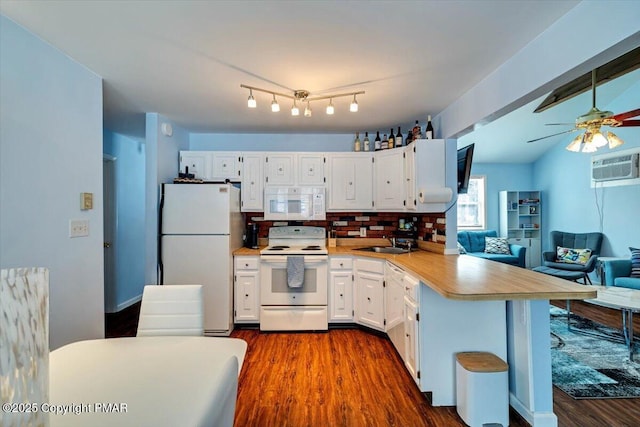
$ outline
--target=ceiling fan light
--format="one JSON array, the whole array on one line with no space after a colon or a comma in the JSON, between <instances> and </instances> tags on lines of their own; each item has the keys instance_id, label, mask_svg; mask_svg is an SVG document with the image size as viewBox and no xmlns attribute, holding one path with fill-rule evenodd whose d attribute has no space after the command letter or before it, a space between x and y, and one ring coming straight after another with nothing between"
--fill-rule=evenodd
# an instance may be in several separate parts
<instances>
[{"instance_id":1,"label":"ceiling fan light","mask_svg":"<svg viewBox=\"0 0 640 427\"><path fill-rule=\"evenodd\" d=\"M616 148L624 144L624 141L621 139L616 135L611 132L607 132L607 137L609 144L609 148L611 149Z\"/></svg>"},{"instance_id":2,"label":"ceiling fan light","mask_svg":"<svg viewBox=\"0 0 640 427\"><path fill-rule=\"evenodd\" d=\"M585 142L583 145L582 150L580 150L584 153L591 153L596 152L598 148L594 143L595 142Z\"/></svg>"},{"instance_id":3,"label":"ceiling fan light","mask_svg":"<svg viewBox=\"0 0 640 427\"><path fill-rule=\"evenodd\" d=\"M605 146L609 143L608 142L604 135L601 133L599 129L598 129L592 134L591 143L597 148L595 149L600 148Z\"/></svg>"},{"instance_id":4,"label":"ceiling fan light","mask_svg":"<svg viewBox=\"0 0 640 427\"><path fill-rule=\"evenodd\" d=\"M572 142L565 148L569 151L574 152L579 152L581 147L581 146L584 136L582 133L572 140Z\"/></svg>"}]
</instances>

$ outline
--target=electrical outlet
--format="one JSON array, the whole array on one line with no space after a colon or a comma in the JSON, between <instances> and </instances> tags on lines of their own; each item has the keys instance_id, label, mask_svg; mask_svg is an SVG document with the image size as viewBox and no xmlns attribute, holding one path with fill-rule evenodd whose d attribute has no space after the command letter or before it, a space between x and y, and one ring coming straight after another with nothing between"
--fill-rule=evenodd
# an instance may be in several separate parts
<instances>
[{"instance_id":1,"label":"electrical outlet","mask_svg":"<svg viewBox=\"0 0 640 427\"><path fill-rule=\"evenodd\" d=\"M366 237L366 231L367 231L366 227L360 227L360 237Z\"/></svg>"},{"instance_id":2,"label":"electrical outlet","mask_svg":"<svg viewBox=\"0 0 640 427\"><path fill-rule=\"evenodd\" d=\"M89 220L84 220L77 219L69 221L69 237L71 238L80 237L84 237L89 236Z\"/></svg>"}]
</instances>

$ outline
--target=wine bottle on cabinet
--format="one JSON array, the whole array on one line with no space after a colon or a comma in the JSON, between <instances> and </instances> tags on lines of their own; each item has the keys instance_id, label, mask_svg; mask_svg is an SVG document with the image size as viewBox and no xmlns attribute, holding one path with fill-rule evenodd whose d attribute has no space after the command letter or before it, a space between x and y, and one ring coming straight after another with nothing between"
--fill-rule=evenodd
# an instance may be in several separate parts
<instances>
[{"instance_id":1,"label":"wine bottle on cabinet","mask_svg":"<svg viewBox=\"0 0 640 427\"><path fill-rule=\"evenodd\" d=\"M361 151L361 142L359 138L359 132L356 132L356 135L354 143L354 151L358 152Z\"/></svg>"},{"instance_id":2,"label":"wine bottle on cabinet","mask_svg":"<svg viewBox=\"0 0 640 427\"><path fill-rule=\"evenodd\" d=\"M415 140L420 139L421 137L421 128L417 119L415 122L415 124L412 130L412 139Z\"/></svg>"},{"instance_id":3,"label":"wine bottle on cabinet","mask_svg":"<svg viewBox=\"0 0 640 427\"><path fill-rule=\"evenodd\" d=\"M377 151L381 150L381 140L379 135L379 131L377 131L375 140L374 141L374 147L375 151Z\"/></svg>"},{"instance_id":4,"label":"wine bottle on cabinet","mask_svg":"<svg viewBox=\"0 0 640 427\"><path fill-rule=\"evenodd\" d=\"M393 132L393 128L391 128L388 140L388 144L387 148L390 149L395 147L395 138Z\"/></svg>"},{"instance_id":5,"label":"wine bottle on cabinet","mask_svg":"<svg viewBox=\"0 0 640 427\"><path fill-rule=\"evenodd\" d=\"M431 117L432 116L428 115L428 119L426 128L425 133L425 138L428 139L434 139L434 129L431 121Z\"/></svg>"},{"instance_id":6,"label":"wine bottle on cabinet","mask_svg":"<svg viewBox=\"0 0 640 427\"><path fill-rule=\"evenodd\" d=\"M405 139L405 145L409 145L410 144L413 142L412 133L412 129L409 129L409 130Z\"/></svg>"},{"instance_id":7,"label":"wine bottle on cabinet","mask_svg":"<svg viewBox=\"0 0 640 427\"><path fill-rule=\"evenodd\" d=\"M400 147L403 146L403 137L401 132L401 128L402 127L398 126L398 130L396 135L395 138L395 145L396 147Z\"/></svg>"},{"instance_id":8,"label":"wine bottle on cabinet","mask_svg":"<svg viewBox=\"0 0 640 427\"><path fill-rule=\"evenodd\" d=\"M365 136L363 141L364 149L365 152L371 151L370 142L368 135L368 132L365 132Z\"/></svg>"},{"instance_id":9,"label":"wine bottle on cabinet","mask_svg":"<svg viewBox=\"0 0 640 427\"><path fill-rule=\"evenodd\" d=\"M381 143L381 150L385 150L388 149L388 137L386 133L383 136Z\"/></svg>"}]
</instances>

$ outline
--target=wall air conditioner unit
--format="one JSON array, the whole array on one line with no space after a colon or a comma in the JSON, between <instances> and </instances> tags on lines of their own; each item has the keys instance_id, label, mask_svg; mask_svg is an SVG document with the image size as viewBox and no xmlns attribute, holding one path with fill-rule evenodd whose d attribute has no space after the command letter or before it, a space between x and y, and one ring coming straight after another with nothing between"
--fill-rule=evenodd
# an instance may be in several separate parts
<instances>
[{"instance_id":1,"label":"wall air conditioner unit","mask_svg":"<svg viewBox=\"0 0 640 427\"><path fill-rule=\"evenodd\" d=\"M592 185L614 181L618 181L627 180L614 185L635 184L640 176L640 149L634 149L593 156L591 160L591 175Z\"/></svg>"}]
</instances>

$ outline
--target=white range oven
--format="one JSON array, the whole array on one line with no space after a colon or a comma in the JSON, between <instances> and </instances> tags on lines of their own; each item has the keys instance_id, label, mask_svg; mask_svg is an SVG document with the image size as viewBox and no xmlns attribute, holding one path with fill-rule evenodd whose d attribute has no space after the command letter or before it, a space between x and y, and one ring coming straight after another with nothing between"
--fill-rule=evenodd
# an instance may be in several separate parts
<instances>
[{"instance_id":1,"label":"white range oven","mask_svg":"<svg viewBox=\"0 0 640 427\"><path fill-rule=\"evenodd\" d=\"M328 330L327 294L328 280L328 253L325 243L325 229L320 227L294 226L270 227L269 234L269 246L261 251L260 264L261 290L260 329L267 331L300 330Z\"/></svg>"}]
</instances>

